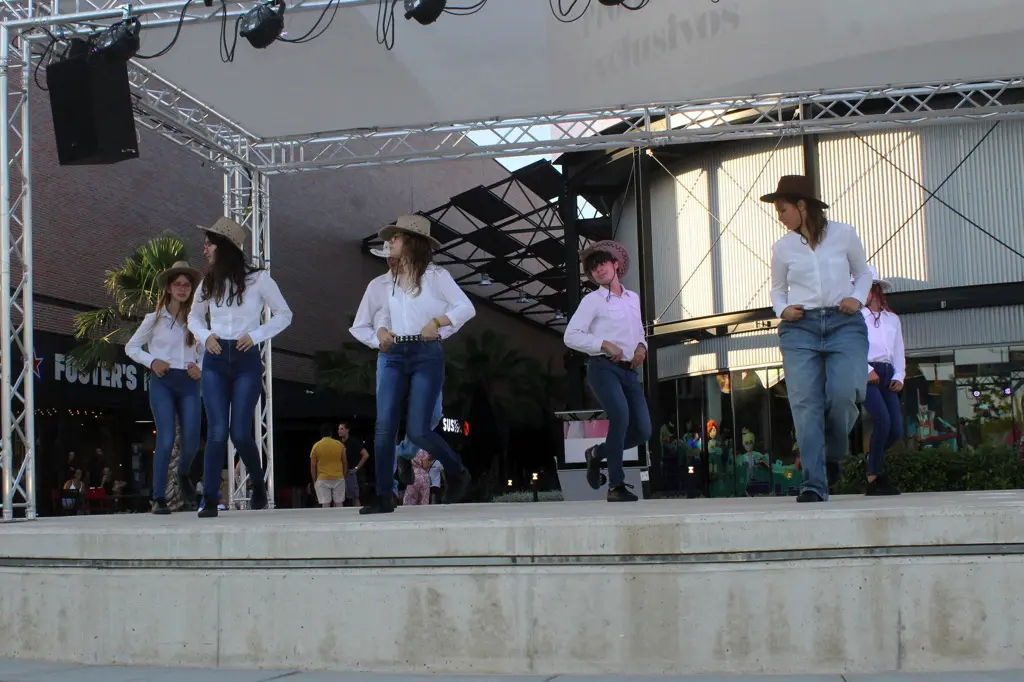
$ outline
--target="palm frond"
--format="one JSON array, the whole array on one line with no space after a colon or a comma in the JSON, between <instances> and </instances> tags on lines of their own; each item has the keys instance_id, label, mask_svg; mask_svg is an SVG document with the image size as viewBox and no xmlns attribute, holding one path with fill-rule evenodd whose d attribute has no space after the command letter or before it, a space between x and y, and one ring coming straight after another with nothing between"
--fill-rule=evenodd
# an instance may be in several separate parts
<instances>
[{"instance_id":1,"label":"palm frond","mask_svg":"<svg viewBox=\"0 0 1024 682\"><path fill-rule=\"evenodd\" d=\"M111 368L118 358L118 346L112 343L106 338L90 340L73 348L68 356L68 364L81 372L91 372L98 367Z\"/></svg>"}]
</instances>

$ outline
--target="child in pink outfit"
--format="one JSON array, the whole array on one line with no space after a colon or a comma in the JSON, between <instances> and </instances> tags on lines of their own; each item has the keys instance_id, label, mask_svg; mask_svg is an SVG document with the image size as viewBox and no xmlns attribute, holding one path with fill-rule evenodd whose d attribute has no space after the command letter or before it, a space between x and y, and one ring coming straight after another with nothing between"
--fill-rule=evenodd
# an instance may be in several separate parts
<instances>
[{"instance_id":1,"label":"child in pink outfit","mask_svg":"<svg viewBox=\"0 0 1024 682\"><path fill-rule=\"evenodd\" d=\"M429 477L430 457L428 453L421 449L413 459L412 464L414 475L414 483L406 487L403 504L406 506L411 505L424 505L429 504L430 492L430 481Z\"/></svg>"}]
</instances>

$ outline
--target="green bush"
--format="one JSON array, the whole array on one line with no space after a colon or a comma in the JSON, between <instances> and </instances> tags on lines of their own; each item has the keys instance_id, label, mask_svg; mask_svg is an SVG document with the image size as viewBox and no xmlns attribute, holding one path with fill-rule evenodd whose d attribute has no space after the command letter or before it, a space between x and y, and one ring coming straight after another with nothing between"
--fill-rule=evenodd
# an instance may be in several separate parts
<instances>
[{"instance_id":1,"label":"green bush","mask_svg":"<svg viewBox=\"0 0 1024 682\"><path fill-rule=\"evenodd\" d=\"M922 492L1024 489L1024 465L1015 448L1006 445L980 447L967 451L955 451L946 447L924 449L915 451L896 446L886 454L883 469L895 486L903 492ZM852 455L844 461L842 475L837 487L839 494L863 494L866 478L866 455Z\"/></svg>"}]
</instances>

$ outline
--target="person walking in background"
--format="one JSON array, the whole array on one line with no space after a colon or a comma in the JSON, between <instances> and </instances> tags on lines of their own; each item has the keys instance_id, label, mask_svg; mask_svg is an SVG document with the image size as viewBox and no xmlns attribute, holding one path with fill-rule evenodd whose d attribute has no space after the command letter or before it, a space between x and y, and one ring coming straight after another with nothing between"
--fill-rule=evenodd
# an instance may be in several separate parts
<instances>
[{"instance_id":1,"label":"person walking in background","mask_svg":"<svg viewBox=\"0 0 1024 682\"><path fill-rule=\"evenodd\" d=\"M872 279L861 240L851 225L826 219L824 211L829 206L817 197L812 183L806 176L785 176L780 179L776 191L761 197L761 201L774 204L780 221L789 231L773 245L771 264L771 299L775 313L781 318L778 333L790 404L805 477L797 501L803 503L827 501L831 469L833 482L839 477L839 463L849 451L849 435L859 415L858 403L865 397L867 374L854 368L867 366L868 345L867 330L860 310L867 298Z\"/></svg>"},{"instance_id":2,"label":"person walking in background","mask_svg":"<svg viewBox=\"0 0 1024 682\"><path fill-rule=\"evenodd\" d=\"M180 428L181 437L178 469L175 473L185 510L196 511L196 499L188 475L199 447L201 430L201 404L200 385L203 347L186 325L201 272L181 260L157 276L157 283L162 291L154 312L148 313L125 347L125 352L132 360L149 369L152 373L149 389L149 399L156 431L156 443L153 468L152 513L162 515L171 514L166 498L170 460L176 436L176 423Z\"/></svg>"},{"instance_id":3,"label":"person walking in background","mask_svg":"<svg viewBox=\"0 0 1024 682\"><path fill-rule=\"evenodd\" d=\"M600 287L586 295L569 321L564 334L564 344L574 350L591 355L587 367L587 381L608 418L608 430L605 442L586 450L587 482L595 490L600 487L600 462L607 460L609 489L606 499L610 502L631 502L639 499L625 482L623 452L650 440L652 428L648 405L636 370L646 360L647 348L638 295L622 286L620 279L629 269L629 254L622 244L608 240L595 243L580 254L585 274Z\"/></svg>"},{"instance_id":4,"label":"person walking in background","mask_svg":"<svg viewBox=\"0 0 1024 682\"><path fill-rule=\"evenodd\" d=\"M428 473L430 490L430 504L441 504L442 498L442 485L443 465L436 459L432 458L429 463Z\"/></svg>"},{"instance_id":5,"label":"person walking in background","mask_svg":"<svg viewBox=\"0 0 1024 682\"><path fill-rule=\"evenodd\" d=\"M290 325L292 314L276 283L267 271L248 265L244 250L248 235L247 230L230 219L221 218L213 226L201 229L205 234L204 253L209 264L188 319L189 328L206 348L202 368L202 388L208 423L204 466L205 500L216 500L227 455L227 441L229 436L250 475L252 484L250 509L264 509L268 503L265 477L253 433L254 410L262 391L262 361L258 345L274 337ZM217 505L207 504L199 513L199 517L217 517ZM263 324L262 317L265 306L270 309L271 318Z\"/></svg>"},{"instance_id":6,"label":"person walking in background","mask_svg":"<svg viewBox=\"0 0 1024 682\"><path fill-rule=\"evenodd\" d=\"M898 394L902 389L906 374L906 365L902 330L899 318L889 307L886 295L891 286L889 282L879 278L874 268L869 266L872 282L866 305L861 311L866 323L869 344L867 390L864 405L871 417L873 426L867 461L867 479L866 494L870 496L895 495L900 494L882 471L885 451L902 437L902 413Z\"/></svg>"},{"instance_id":7,"label":"person walking in background","mask_svg":"<svg viewBox=\"0 0 1024 682\"><path fill-rule=\"evenodd\" d=\"M346 499L346 477L347 467L345 446L332 436L333 429L330 424L323 424L321 428L321 439L313 446L310 456L310 471L318 501L322 507L327 508L332 506L341 507Z\"/></svg>"},{"instance_id":8,"label":"person walking in background","mask_svg":"<svg viewBox=\"0 0 1024 682\"><path fill-rule=\"evenodd\" d=\"M418 505L425 505L430 503L430 481L429 477L430 457L425 451L419 450L412 462L414 474L414 482L406 487L403 502L403 506Z\"/></svg>"},{"instance_id":9,"label":"person walking in background","mask_svg":"<svg viewBox=\"0 0 1024 682\"><path fill-rule=\"evenodd\" d=\"M449 476L448 502L456 502L464 496L470 480L469 471L444 439L431 429L431 420L444 380L444 352L440 331L451 326L456 331L475 315L475 308L449 272L432 264L433 250L441 244L430 235L431 223L425 216L407 215L380 229L379 238L389 243L390 255L395 260L387 309L387 325L377 330L381 361L378 367L377 417L375 434L376 500L359 511L364 514L391 513L395 507L392 482L395 468L395 449L402 409L408 397L407 433L411 442L441 460Z\"/></svg>"},{"instance_id":10,"label":"person walking in background","mask_svg":"<svg viewBox=\"0 0 1024 682\"><path fill-rule=\"evenodd\" d=\"M337 432L338 438L344 446L347 458L353 458L358 457L358 462L349 468L345 477L345 498L352 506L360 506L360 484L358 475L365 465L369 457L363 441L351 434L349 422L341 421L338 426Z\"/></svg>"}]
</instances>

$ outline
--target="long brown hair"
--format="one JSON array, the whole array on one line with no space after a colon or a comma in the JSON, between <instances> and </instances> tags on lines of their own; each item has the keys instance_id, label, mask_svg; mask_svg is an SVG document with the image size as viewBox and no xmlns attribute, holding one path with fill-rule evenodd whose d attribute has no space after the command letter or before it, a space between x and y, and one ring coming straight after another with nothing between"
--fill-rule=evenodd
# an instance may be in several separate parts
<instances>
[{"instance_id":1,"label":"long brown hair","mask_svg":"<svg viewBox=\"0 0 1024 682\"><path fill-rule=\"evenodd\" d=\"M800 201L804 202L806 221L795 231L801 236L801 240L807 243L813 251L823 241L827 228L828 221L825 215L824 210L818 203L799 197L780 197L778 198L800 209ZM799 229L807 227L807 235L802 234Z\"/></svg>"},{"instance_id":2,"label":"long brown hair","mask_svg":"<svg viewBox=\"0 0 1024 682\"><path fill-rule=\"evenodd\" d=\"M874 282L869 292L869 296L874 295L881 304L881 309L887 312L892 312L882 286L879 282Z\"/></svg>"},{"instance_id":3,"label":"long brown hair","mask_svg":"<svg viewBox=\"0 0 1024 682\"><path fill-rule=\"evenodd\" d=\"M174 281L182 274L168 280L164 287L163 292L158 301L155 310L158 317L163 310L167 309L172 299L172 295L170 289ZM192 278L188 278L191 285L190 293L188 299L180 304L179 314L183 314L186 321L189 315L196 291L196 283ZM195 345L195 337L191 330L186 326L186 346L190 348Z\"/></svg>"},{"instance_id":4,"label":"long brown hair","mask_svg":"<svg viewBox=\"0 0 1024 682\"><path fill-rule=\"evenodd\" d=\"M246 277L259 269L247 264L243 252L225 237L208 231L206 235L209 242L216 247L214 262L208 268L204 276L202 289L204 298L222 303L227 295L226 305L241 305L247 284Z\"/></svg>"},{"instance_id":5,"label":"long brown hair","mask_svg":"<svg viewBox=\"0 0 1024 682\"><path fill-rule=\"evenodd\" d=\"M397 284L400 273L406 274L413 283L414 296L418 296L421 292L421 278L432 261L432 249L428 240L424 236L408 233L402 233L402 248L399 267L394 270L394 279Z\"/></svg>"}]
</instances>

